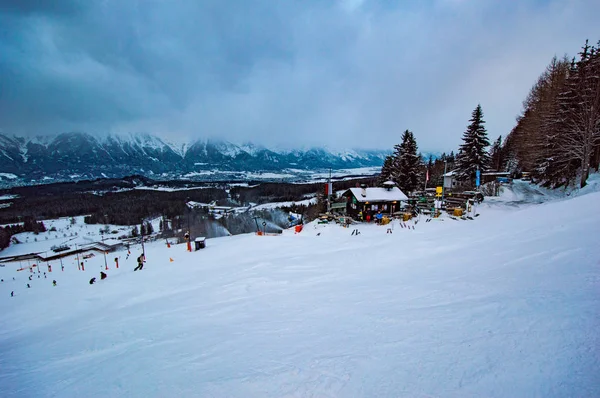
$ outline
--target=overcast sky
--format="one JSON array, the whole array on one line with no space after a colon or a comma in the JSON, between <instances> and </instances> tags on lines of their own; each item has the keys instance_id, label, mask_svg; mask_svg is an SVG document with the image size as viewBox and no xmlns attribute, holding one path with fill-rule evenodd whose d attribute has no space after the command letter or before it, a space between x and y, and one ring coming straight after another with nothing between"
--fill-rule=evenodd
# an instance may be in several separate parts
<instances>
[{"instance_id":1,"label":"overcast sky","mask_svg":"<svg viewBox=\"0 0 600 398\"><path fill-rule=\"evenodd\" d=\"M398 142L403 129L413 130L421 151L449 151L457 148L473 108L481 102L491 139L510 132L527 92L554 55L575 55L587 37L595 44L599 38L600 0L497 0L434 0L412 1L365 0L0 0L0 129L3 133L36 135L75 131L95 133L148 132L179 141L203 137L219 137L236 142L250 141L269 145L386 148Z\"/></svg>"}]
</instances>

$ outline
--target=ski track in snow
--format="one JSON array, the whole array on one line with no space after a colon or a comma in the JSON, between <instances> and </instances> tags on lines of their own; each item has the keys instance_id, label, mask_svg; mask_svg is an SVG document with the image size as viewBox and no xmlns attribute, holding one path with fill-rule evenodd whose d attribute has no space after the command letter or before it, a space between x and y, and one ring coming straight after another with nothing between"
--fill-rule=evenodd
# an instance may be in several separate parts
<instances>
[{"instance_id":1,"label":"ski track in snow","mask_svg":"<svg viewBox=\"0 0 600 398\"><path fill-rule=\"evenodd\" d=\"M108 255L109 277L101 282L97 273L105 266L102 254L87 260L85 272L78 272L74 259L65 260L65 272L55 263L47 279L33 277L31 290L24 288L28 278L11 263L0 269L4 282L0 284L0 387L2 397L419 397L600 397L600 253L599 192L575 198L516 208L486 201L479 209L481 216L472 221L419 222L413 231L393 223L393 234L386 234L386 227L359 225L348 229L333 225L307 224L300 235L288 230L281 236L241 235L207 240L207 249L187 254L184 245L147 244L147 261L143 271L131 272L141 249L134 246L128 260L125 251ZM120 257L120 270L114 269L113 257ZM354 227L362 231L358 237L349 235ZM87 284L92 275L99 280L94 286Z\"/></svg>"}]
</instances>

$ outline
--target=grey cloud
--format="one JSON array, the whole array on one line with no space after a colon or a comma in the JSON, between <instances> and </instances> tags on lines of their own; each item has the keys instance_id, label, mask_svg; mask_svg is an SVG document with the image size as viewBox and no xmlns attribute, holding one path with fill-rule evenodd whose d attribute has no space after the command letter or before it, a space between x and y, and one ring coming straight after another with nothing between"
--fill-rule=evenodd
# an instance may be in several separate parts
<instances>
[{"instance_id":1,"label":"grey cloud","mask_svg":"<svg viewBox=\"0 0 600 398\"><path fill-rule=\"evenodd\" d=\"M586 37L592 37L599 5L591 1L514 2L484 2L441 0L399 6L373 0L313 1L154 1L38 2L30 0L13 9L0 2L0 43L0 127L6 132L37 134L74 130L94 132L144 131L182 138L217 136L236 141L253 141L266 144L350 146L386 148L397 142L403 129L412 129L422 150L449 150L457 147L473 107L482 103L491 136L509 133L526 92L554 54L575 53Z\"/></svg>"}]
</instances>

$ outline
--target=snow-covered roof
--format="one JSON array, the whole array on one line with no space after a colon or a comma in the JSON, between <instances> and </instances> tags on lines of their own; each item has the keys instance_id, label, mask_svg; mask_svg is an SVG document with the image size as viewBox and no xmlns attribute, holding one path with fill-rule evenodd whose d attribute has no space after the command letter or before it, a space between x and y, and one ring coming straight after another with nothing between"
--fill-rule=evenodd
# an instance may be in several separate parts
<instances>
[{"instance_id":1,"label":"snow-covered roof","mask_svg":"<svg viewBox=\"0 0 600 398\"><path fill-rule=\"evenodd\" d=\"M489 176L510 176L511 173L509 172L499 172L492 171L488 172L483 172L482 175Z\"/></svg>"},{"instance_id":2,"label":"snow-covered roof","mask_svg":"<svg viewBox=\"0 0 600 398\"><path fill-rule=\"evenodd\" d=\"M451 177L455 175L456 174L456 170L452 170L454 171L447 172L446 174L443 174L443 177Z\"/></svg>"},{"instance_id":3,"label":"snow-covered roof","mask_svg":"<svg viewBox=\"0 0 600 398\"><path fill-rule=\"evenodd\" d=\"M360 202L370 202L397 201L408 200L408 198L398 187L394 187L391 189L387 188L374 187L370 188L367 188L364 190L367 195L363 196L363 188L350 188L349 190L356 198Z\"/></svg>"},{"instance_id":4,"label":"snow-covered roof","mask_svg":"<svg viewBox=\"0 0 600 398\"><path fill-rule=\"evenodd\" d=\"M388 186L394 186L396 185L395 182L394 182L390 180L389 180L385 182L381 185Z\"/></svg>"}]
</instances>

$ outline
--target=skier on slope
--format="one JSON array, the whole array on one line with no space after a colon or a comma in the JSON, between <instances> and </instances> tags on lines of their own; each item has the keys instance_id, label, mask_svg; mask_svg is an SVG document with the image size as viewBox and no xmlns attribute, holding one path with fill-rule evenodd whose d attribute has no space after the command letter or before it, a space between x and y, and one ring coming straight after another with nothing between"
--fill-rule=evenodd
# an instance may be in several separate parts
<instances>
[{"instance_id":1,"label":"skier on slope","mask_svg":"<svg viewBox=\"0 0 600 398\"><path fill-rule=\"evenodd\" d=\"M143 269L144 258L144 254L143 253L137 258L138 266L134 268L134 271L141 270Z\"/></svg>"}]
</instances>

